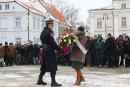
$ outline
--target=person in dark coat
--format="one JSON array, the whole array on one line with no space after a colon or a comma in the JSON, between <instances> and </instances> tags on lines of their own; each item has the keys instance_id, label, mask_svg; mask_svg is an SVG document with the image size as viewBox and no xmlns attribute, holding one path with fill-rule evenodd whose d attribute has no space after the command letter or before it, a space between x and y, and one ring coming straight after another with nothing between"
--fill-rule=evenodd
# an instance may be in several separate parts
<instances>
[{"instance_id":1,"label":"person in dark coat","mask_svg":"<svg viewBox=\"0 0 130 87\"><path fill-rule=\"evenodd\" d=\"M31 43L28 47L28 59L27 60L29 65L32 64L33 64L33 55L32 57L33 53L33 45Z\"/></svg>"},{"instance_id":2,"label":"person in dark coat","mask_svg":"<svg viewBox=\"0 0 130 87\"><path fill-rule=\"evenodd\" d=\"M103 65L103 56L104 52L103 45L104 45L102 36L99 36L96 44L96 51L97 59L97 63L96 63L98 67L102 67Z\"/></svg>"},{"instance_id":3,"label":"person in dark coat","mask_svg":"<svg viewBox=\"0 0 130 87\"><path fill-rule=\"evenodd\" d=\"M41 72L39 76L39 81L38 79L37 85L47 85L47 83L43 82L43 81L42 79L46 72L50 72L51 76L51 81L52 79L51 84L51 86L62 86L62 85L57 83L55 79L57 68L57 63L55 51L56 50L61 53L63 53L63 51L56 43L52 35L53 21L51 20L47 21L46 22L46 26L42 32L40 37L43 47L42 54L43 58L41 66Z\"/></svg>"},{"instance_id":4,"label":"person in dark coat","mask_svg":"<svg viewBox=\"0 0 130 87\"><path fill-rule=\"evenodd\" d=\"M85 66L86 66L90 67L91 65L91 55L92 47L92 43L89 36L87 36L87 40L85 46L85 47L87 51L86 57L85 60Z\"/></svg>"},{"instance_id":5,"label":"person in dark coat","mask_svg":"<svg viewBox=\"0 0 130 87\"><path fill-rule=\"evenodd\" d=\"M125 40L123 44L123 50L124 54L125 64L126 67L130 67L130 40L129 36L125 36Z\"/></svg>"},{"instance_id":6,"label":"person in dark coat","mask_svg":"<svg viewBox=\"0 0 130 87\"><path fill-rule=\"evenodd\" d=\"M9 63L9 59L7 54L8 44L9 43L5 42L4 51L5 49L4 61L6 66L9 66L8 61Z\"/></svg>"},{"instance_id":7,"label":"person in dark coat","mask_svg":"<svg viewBox=\"0 0 130 87\"><path fill-rule=\"evenodd\" d=\"M93 65L97 65L97 61L96 50L97 37L97 35L94 35L94 39L92 41L92 49L93 61L94 61Z\"/></svg>"},{"instance_id":8,"label":"person in dark coat","mask_svg":"<svg viewBox=\"0 0 130 87\"><path fill-rule=\"evenodd\" d=\"M19 43L16 48L16 60L15 58L16 65L20 65L21 63L21 50L22 52L21 47Z\"/></svg>"},{"instance_id":9,"label":"person in dark coat","mask_svg":"<svg viewBox=\"0 0 130 87\"><path fill-rule=\"evenodd\" d=\"M32 54L33 58L33 61L34 65L39 64L39 57L38 59L39 53L39 49L36 43L35 46L34 45Z\"/></svg>"},{"instance_id":10,"label":"person in dark coat","mask_svg":"<svg viewBox=\"0 0 130 87\"><path fill-rule=\"evenodd\" d=\"M112 35L110 34L106 35L108 36L108 39L106 41L104 45L104 47L106 51L106 55L108 64L108 68L113 68L114 66L114 38L110 36Z\"/></svg>"},{"instance_id":11,"label":"person in dark coat","mask_svg":"<svg viewBox=\"0 0 130 87\"><path fill-rule=\"evenodd\" d=\"M119 37L118 39L117 37L114 43L115 45L114 51L114 55L115 61L114 59L115 64L114 62L116 68L117 66L118 68L119 62L119 56L121 56L121 46L119 41Z\"/></svg>"},{"instance_id":12,"label":"person in dark coat","mask_svg":"<svg viewBox=\"0 0 130 87\"><path fill-rule=\"evenodd\" d=\"M119 35L119 39L121 50L120 48L121 52L121 59L120 66L124 65L124 58L123 47L124 39L123 41L123 36L121 35Z\"/></svg>"}]
</instances>

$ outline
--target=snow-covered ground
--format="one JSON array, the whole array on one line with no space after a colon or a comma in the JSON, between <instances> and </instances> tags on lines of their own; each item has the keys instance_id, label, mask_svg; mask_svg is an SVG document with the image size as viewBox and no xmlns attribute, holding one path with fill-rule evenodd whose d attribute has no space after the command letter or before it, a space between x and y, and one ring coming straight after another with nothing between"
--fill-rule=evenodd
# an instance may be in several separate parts
<instances>
[{"instance_id":1,"label":"snow-covered ground","mask_svg":"<svg viewBox=\"0 0 130 87\"><path fill-rule=\"evenodd\" d=\"M86 81L81 84L80 87L130 87L130 69L128 68L124 68L124 67L112 69L102 68L86 68L86 66L83 70L83 74L86 80ZM19 66L5 67L1 68L0 66L0 87L42 87L44 86L37 86L36 83L38 79L39 71L40 66L36 66L30 65L32 66ZM74 70L70 67L63 66L59 66L59 71L57 73L57 78L56 76L57 81L63 85L62 87L77 87L72 85L75 83L76 74ZM50 73L46 73L46 75L44 77L44 81L48 83L48 85L44 87L50 87L51 80L50 75Z\"/></svg>"}]
</instances>

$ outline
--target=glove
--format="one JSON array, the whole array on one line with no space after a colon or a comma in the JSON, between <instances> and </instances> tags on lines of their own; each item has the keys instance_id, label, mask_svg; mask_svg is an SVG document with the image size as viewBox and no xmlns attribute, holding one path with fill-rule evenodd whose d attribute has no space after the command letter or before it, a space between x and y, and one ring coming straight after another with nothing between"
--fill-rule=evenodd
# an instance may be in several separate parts
<instances>
[{"instance_id":1,"label":"glove","mask_svg":"<svg viewBox=\"0 0 130 87\"><path fill-rule=\"evenodd\" d=\"M62 54L64 54L64 52L61 48L59 52Z\"/></svg>"}]
</instances>

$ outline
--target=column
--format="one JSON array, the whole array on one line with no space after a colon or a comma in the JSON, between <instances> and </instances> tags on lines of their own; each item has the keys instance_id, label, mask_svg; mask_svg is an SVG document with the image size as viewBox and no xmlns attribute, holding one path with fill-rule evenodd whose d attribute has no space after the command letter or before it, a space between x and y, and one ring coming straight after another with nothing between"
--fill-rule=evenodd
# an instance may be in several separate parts
<instances>
[{"instance_id":1,"label":"column","mask_svg":"<svg viewBox=\"0 0 130 87\"><path fill-rule=\"evenodd\" d=\"M118 21L118 16L116 14L114 17L114 37L117 38L119 34L119 30L118 32L119 27L117 26L119 26Z\"/></svg>"},{"instance_id":2,"label":"column","mask_svg":"<svg viewBox=\"0 0 130 87\"><path fill-rule=\"evenodd\" d=\"M94 24L94 18L92 17L90 17L90 35L93 36L94 36L94 26L95 22Z\"/></svg>"}]
</instances>

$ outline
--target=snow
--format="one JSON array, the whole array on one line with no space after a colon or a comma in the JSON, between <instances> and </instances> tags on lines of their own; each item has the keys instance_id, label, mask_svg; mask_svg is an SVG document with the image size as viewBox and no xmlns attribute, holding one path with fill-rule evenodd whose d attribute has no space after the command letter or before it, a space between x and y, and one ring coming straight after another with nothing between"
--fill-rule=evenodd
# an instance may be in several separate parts
<instances>
[{"instance_id":1,"label":"snow","mask_svg":"<svg viewBox=\"0 0 130 87\"><path fill-rule=\"evenodd\" d=\"M130 70L126 68L122 68L112 69L101 68L103 69L97 68L87 68L85 67L82 71L84 76L86 80L86 81L82 83L79 87L125 87L129 87L130 83L129 84L130 78ZM0 87L42 87L44 86L37 86L36 83L38 79L39 72L40 66L35 65L37 66L30 65L32 66L18 66L8 67L0 68ZM70 67L63 66L59 66L59 71L57 73L56 79L59 84L60 82L63 86L61 87L78 87L73 85L75 82L76 78L76 74L75 70L74 70ZM43 80L49 84L43 87L51 87L50 86L51 82L50 73L46 73L46 74L43 79L45 79Z\"/></svg>"}]
</instances>

